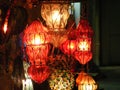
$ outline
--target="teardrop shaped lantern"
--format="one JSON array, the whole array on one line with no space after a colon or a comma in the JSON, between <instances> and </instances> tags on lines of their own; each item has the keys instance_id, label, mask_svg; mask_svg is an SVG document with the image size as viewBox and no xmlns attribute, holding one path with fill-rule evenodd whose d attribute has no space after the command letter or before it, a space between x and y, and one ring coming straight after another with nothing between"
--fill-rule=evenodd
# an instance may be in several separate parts
<instances>
[{"instance_id":1,"label":"teardrop shaped lantern","mask_svg":"<svg viewBox=\"0 0 120 90\"><path fill-rule=\"evenodd\" d=\"M98 87L94 79L89 75L83 71L82 72L81 71L76 79L76 83L78 86L78 90L97 90Z\"/></svg>"},{"instance_id":2,"label":"teardrop shaped lantern","mask_svg":"<svg viewBox=\"0 0 120 90\"><path fill-rule=\"evenodd\" d=\"M66 1L60 1L62 2L58 1L51 0L47 2L42 2L41 11L41 15L42 17L45 21L48 28L54 31L54 30L58 30L57 31L62 29L65 28L66 24L67 24L67 20L69 16L69 3Z\"/></svg>"},{"instance_id":3,"label":"teardrop shaped lantern","mask_svg":"<svg viewBox=\"0 0 120 90\"><path fill-rule=\"evenodd\" d=\"M84 19L81 19L78 25L77 30L79 33L78 32L77 43L77 49L75 53L74 52L74 57L82 64L84 65L85 64L91 60L92 58L92 54L91 47L93 32L90 26L89 25L88 21Z\"/></svg>"}]
</instances>

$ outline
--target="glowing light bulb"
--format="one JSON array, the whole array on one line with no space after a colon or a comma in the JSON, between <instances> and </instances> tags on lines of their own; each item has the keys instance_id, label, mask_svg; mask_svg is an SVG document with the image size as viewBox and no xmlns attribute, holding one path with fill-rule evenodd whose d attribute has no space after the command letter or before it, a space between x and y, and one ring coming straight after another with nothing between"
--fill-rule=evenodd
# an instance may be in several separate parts
<instances>
[{"instance_id":1,"label":"glowing light bulb","mask_svg":"<svg viewBox=\"0 0 120 90\"><path fill-rule=\"evenodd\" d=\"M6 34L8 27L7 29L8 25L7 20L4 24L3 28L4 34Z\"/></svg>"},{"instance_id":2,"label":"glowing light bulb","mask_svg":"<svg viewBox=\"0 0 120 90\"><path fill-rule=\"evenodd\" d=\"M44 44L44 39L45 41L44 36L45 35L40 34L36 34L38 35L35 35L32 41L32 44L35 45Z\"/></svg>"},{"instance_id":3,"label":"glowing light bulb","mask_svg":"<svg viewBox=\"0 0 120 90\"><path fill-rule=\"evenodd\" d=\"M92 90L92 85L88 84L89 85L85 85L85 90Z\"/></svg>"},{"instance_id":4,"label":"glowing light bulb","mask_svg":"<svg viewBox=\"0 0 120 90\"><path fill-rule=\"evenodd\" d=\"M56 10L57 11L53 11L52 14L52 22L55 23L55 22L60 23L60 18L61 20L60 16L60 12Z\"/></svg>"},{"instance_id":5,"label":"glowing light bulb","mask_svg":"<svg viewBox=\"0 0 120 90\"><path fill-rule=\"evenodd\" d=\"M71 50L75 48L75 44L71 42L68 46L68 49L72 49Z\"/></svg>"},{"instance_id":6,"label":"glowing light bulb","mask_svg":"<svg viewBox=\"0 0 120 90\"><path fill-rule=\"evenodd\" d=\"M87 41L81 41L80 43L79 41L79 46L78 46L81 51L88 51L89 50L89 46Z\"/></svg>"}]
</instances>

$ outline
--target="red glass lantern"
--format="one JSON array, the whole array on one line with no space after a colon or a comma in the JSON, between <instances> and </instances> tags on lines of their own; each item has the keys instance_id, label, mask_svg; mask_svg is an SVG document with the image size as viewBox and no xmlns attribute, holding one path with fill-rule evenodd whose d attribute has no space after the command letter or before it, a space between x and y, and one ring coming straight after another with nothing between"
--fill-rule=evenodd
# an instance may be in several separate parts
<instances>
[{"instance_id":1,"label":"red glass lantern","mask_svg":"<svg viewBox=\"0 0 120 90\"><path fill-rule=\"evenodd\" d=\"M61 45L60 49L66 54L70 54L69 55L74 53L76 49L76 40L67 40Z\"/></svg>"},{"instance_id":2,"label":"red glass lantern","mask_svg":"<svg viewBox=\"0 0 120 90\"><path fill-rule=\"evenodd\" d=\"M31 79L35 81L35 82L40 84L41 83L43 82L49 77L50 71L48 66L37 66L33 65L28 68L28 73Z\"/></svg>"},{"instance_id":3,"label":"red glass lantern","mask_svg":"<svg viewBox=\"0 0 120 90\"><path fill-rule=\"evenodd\" d=\"M74 52L74 56L80 63L84 65L85 64L91 60L92 58L91 45L93 32L90 26L89 25L89 24L87 20L82 19L78 25L77 30L79 32L77 38L77 49L75 53Z\"/></svg>"},{"instance_id":4,"label":"red glass lantern","mask_svg":"<svg viewBox=\"0 0 120 90\"><path fill-rule=\"evenodd\" d=\"M31 65L28 69L28 74L31 78L33 80L38 83L41 83L47 79L50 73L49 68L50 67L46 66L46 62L49 49L48 41L49 41L47 37L48 37L47 34L47 29L38 21L34 21L32 24L25 29L24 34L23 41L26 45L26 52L28 56L29 60L29 61Z\"/></svg>"},{"instance_id":5,"label":"red glass lantern","mask_svg":"<svg viewBox=\"0 0 120 90\"><path fill-rule=\"evenodd\" d=\"M47 30L40 22L36 20L37 21L35 21L29 26L25 29L24 34L23 41L26 45L26 52L29 58L29 60L33 66L34 64L36 65L45 64L45 60L46 60L49 49L49 47L47 43L48 42L47 35Z\"/></svg>"}]
</instances>

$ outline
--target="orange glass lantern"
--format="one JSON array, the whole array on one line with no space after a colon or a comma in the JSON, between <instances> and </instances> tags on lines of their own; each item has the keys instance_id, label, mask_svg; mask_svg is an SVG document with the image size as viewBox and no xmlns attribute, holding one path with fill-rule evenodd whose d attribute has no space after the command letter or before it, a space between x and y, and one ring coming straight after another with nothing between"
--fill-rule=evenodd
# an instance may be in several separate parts
<instances>
[{"instance_id":1,"label":"orange glass lantern","mask_svg":"<svg viewBox=\"0 0 120 90\"><path fill-rule=\"evenodd\" d=\"M77 49L75 53L74 52L74 57L82 64L84 65L85 64L91 60L92 59L92 55L91 46L92 40L93 32L90 26L89 25L88 21L83 19L82 19L78 25L77 30L78 34L77 39Z\"/></svg>"},{"instance_id":2,"label":"orange glass lantern","mask_svg":"<svg viewBox=\"0 0 120 90\"><path fill-rule=\"evenodd\" d=\"M76 40L66 40L66 41L62 43L60 48L63 52L64 53L69 55L74 53L76 50Z\"/></svg>"},{"instance_id":3,"label":"orange glass lantern","mask_svg":"<svg viewBox=\"0 0 120 90\"><path fill-rule=\"evenodd\" d=\"M78 90L97 90L98 87L94 79L89 75L83 71L82 72L81 71L76 79L76 83L78 86Z\"/></svg>"},{"instance_id":4,"label":"orange glass lantern","mask_svg":"<svg viewBox=\"0 0 120 90\"><path fill-rule=\"evenodd\" d=\"M49 76L50 75L50 71L48 66L37 66L33 65L28 68L28 73L31 79L35 81L35 82L40 84L41 83L45 81Z\"/></svg>"},{"instance_id":5,"label":"orange glass lantern","mask_svg":"<svg viewBox=\"0 0 120 90\"><path fill-rule=\"evenodd\" d=\"M48 28L54 31L55 29L57 31L62 29L65 28L66 24L67 24L67 20L69 16L69 4L64 1L63 2L61 1L62 2L56 1L51 2L53 1L51 1L47 1L49 2L43 2L41 8L41 14L42 18L46 21L46 24Z\"/></svg>"}]
</instances>

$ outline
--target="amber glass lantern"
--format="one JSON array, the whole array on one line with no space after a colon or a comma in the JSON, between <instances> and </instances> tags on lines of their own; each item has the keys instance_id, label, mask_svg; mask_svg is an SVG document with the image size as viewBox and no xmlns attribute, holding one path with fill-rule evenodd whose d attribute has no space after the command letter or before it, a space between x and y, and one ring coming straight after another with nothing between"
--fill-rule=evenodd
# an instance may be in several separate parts
<instances>
[{"instance_id":1,"label":"amber glass lantern","mask_svg":"<svg viewBox=\"0 0 120 90\"><path fill-rule=\"evenodd\" d=\"M67 23L67 19L69 18L69 3L66 3L66 1L60 1L62 2L56 1L49 1L47 2L43 2L41 8L41 15L42 17L45 21L48 28L52 30L57 31L64 29Z\"/></svg>"},{"instance_id":2,"label":"amber glass lantern","mask_svg":"<svg viewBox=\"0 0 120 90\"><path fill-rule=\"evenodd\" d=\"M97 90L98 87L94 79L89 75L83 71L81 72L80 72L76 80L76 84L78 85L78 90Z\"/></svg>"}]
</instances>

